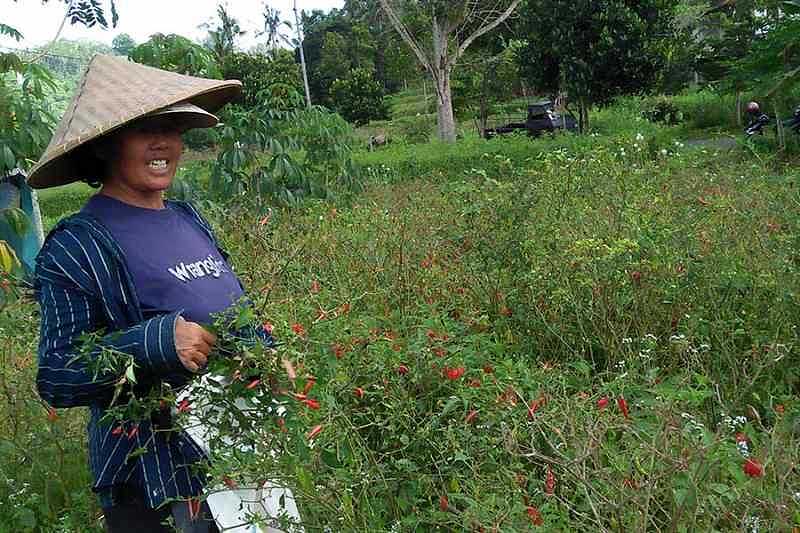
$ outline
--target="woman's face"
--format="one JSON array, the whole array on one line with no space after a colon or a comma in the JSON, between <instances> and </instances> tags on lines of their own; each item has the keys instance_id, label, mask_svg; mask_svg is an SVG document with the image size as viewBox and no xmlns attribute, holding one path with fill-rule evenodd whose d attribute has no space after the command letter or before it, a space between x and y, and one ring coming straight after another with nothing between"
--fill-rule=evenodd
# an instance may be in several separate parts
<instances>
[{"instance_id":1,"label":"woman's face","mask_svg":"<svg viewBox=\"0 0 800 533\"><path fill-rule=\"evenodd\" d=\"M170 185L175 175L183 147L181 132L174 121L167 117L154 117L140 120L126 127L116 134L112 141L114 147L113 154L109 161L111 173L105 183L116 182L120 186L141 194L149 194L166 190Z\"/></svg>"}]
</instances>

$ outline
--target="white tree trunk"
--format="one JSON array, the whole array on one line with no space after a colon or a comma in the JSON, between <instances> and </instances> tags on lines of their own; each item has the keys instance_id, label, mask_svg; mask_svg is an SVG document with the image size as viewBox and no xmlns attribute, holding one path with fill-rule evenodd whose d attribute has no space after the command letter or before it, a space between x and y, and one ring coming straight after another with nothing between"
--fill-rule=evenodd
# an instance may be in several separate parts
<instances>
[{"instance_id":1,"label":"white tree trunk","mask_svg":"<svg viewBox=\"0 0 800 533\"><path fill-rule=\"evenodd\" d=\"M430 66L433 70L432 75L436 84L437 104L437 128L439 139L445 142L453 143L456 141L455 122L452 104L452 96L450 78L452 66L448 56L448 40L451 29L441 25L435 17L432 22L433 55L434 63Z\"/></svg>"},{"instance_id":2,"label":"white tree trunk","mask_svg":"<svg viewBox=\"0 0 800 533\"><path fill-rule=\"evenodd\" d=\"M452 103L452 95L450 83L450 73L446 68L445 71L437 74L437 103L438 135L440 140L451 143L456 141L456 128Z\"/></svg>"}]
</instances>

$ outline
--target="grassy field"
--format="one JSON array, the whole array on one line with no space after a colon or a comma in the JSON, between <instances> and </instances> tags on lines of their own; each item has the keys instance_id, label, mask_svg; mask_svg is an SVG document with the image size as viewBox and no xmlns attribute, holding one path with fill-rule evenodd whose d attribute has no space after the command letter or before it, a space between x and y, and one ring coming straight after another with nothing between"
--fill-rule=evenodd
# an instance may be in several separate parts
<instances>
[{"instance_id":1,"label":"grassy field","mask_svg":"<svg viewBox=\"0 0 800 533\"><path fill-rule=\"evenodd\" d=\"M687 145L687 140L731 131L730 115L712 125L692 114L682 126L664 127L640 119L644 100L630 99L594 114L592 135L484 140L468 134L455 145L411 143L405 136L419 111L418 95L395 97L393 120L366 130L386 129L399 140L383 150L356 153L364 190L333 202L309 201L301 209L276 209L266 225L257 223L266 214L202 202L254 301L259 322L269 321L300 374L317 378L311 390L321 408L291 407L284 435L274 432L284 454L245 458L218 457L214 477L291 479L308 531L512 531L790 531L800 526L800 374L797 321L800 304L800 191L795 161L766 140L725 150ZM3 341L0 379L0 501L7 503L0 531L100 531L86 470L81 410L48 413L33 392L37 317L35 305L26 297L0 314ZM40 199L47 223L80 206L90 191L80 185L44 193ZM703 94L678 101L690 110L709 99ZM312 445L306 445L307 430L319 424L324 428Z\"/></svg>"}]
</instances>

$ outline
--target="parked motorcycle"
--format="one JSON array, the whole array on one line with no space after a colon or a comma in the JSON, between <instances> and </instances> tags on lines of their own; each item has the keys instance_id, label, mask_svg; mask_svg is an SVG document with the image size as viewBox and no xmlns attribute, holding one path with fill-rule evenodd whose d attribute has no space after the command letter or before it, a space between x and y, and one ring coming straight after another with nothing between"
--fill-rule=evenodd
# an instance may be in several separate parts
<instances>
[{"instance_id":1,"label":"parked motorcycle","mask_svg":"<svg viewBox=\"0 0 800 533\"><path fill-rule=\"evenodd\" d=\"M766 114L761 112L759 104L755 102L751 102L747 104L746 111L749 120L744 132L748 139L756 135L763 135L765 127L771 122L771 118ZM793 131L796 134L800 134L800 105L794 111L792 117L780 122L785 129Z\"/></svg>"}]
</instances>

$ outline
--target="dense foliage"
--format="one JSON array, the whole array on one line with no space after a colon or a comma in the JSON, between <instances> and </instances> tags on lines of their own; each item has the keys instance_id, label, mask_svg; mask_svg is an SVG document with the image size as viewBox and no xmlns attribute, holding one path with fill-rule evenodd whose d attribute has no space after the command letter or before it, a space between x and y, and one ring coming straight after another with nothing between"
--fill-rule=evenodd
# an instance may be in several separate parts
<instances>
[{"instance_id":1,"label":"dense foliage","mask_svg":"<svg viewBox=\"0 0 800 533\"><path fill-rule=\"evenodd\" d=\"M128 33L123 33L116 36L112 41L112 49L115 54L123 56L128 56L137 45L134 39Z\"/></svg>"},{"instance_id":2,"label":"dense foliage","mask_svg":"<svg viewBox=\"0 0 800 533\"><path fill-rule=\"evenodd\" d=\"M275 84L258 94L258 103L251 108L232 107L226 111L224 124L220 132L220 151L211 170L209 192L215 200L237 204L254 204L261 207L270 202L297 206L305 197L324 198L335 195L336 191L351 188L357 183L351 157L353 135L351 127L339 116L317 106L305 108L300 94L285 85Z\"/></svg>"},{"instance_id":3,"label":"dense foliage","mask_svg":"<svg viewBox=\"0 0 800 533\"><path fill-rule=\"evenodd\" d=\"M221 68L210 51L186 38L175 34L167 35L156 33L148 41L137 46L131 50L130 57L133 61L158 68L184 74L210 78L220 78L222 74Z\"/></svg>"},{"instance_id":4,"label":"dense foliage","mask_svg":"<svg viewBox=\"0 0 800 533\"><path fill-rule=\"evenodd\" d=\"M652 86L665 60L658 45L664 30L670 23L671 4L670 0L653 0L646 2L629 2L613 0L598 2L586 0L576 1L551 0L539 2L528 2L521 14L529 44L520 55L523 72L530 85L542 92L554 94L564 90L578 106L583 130L588 117L587 110L590 105L606 103L615 96L645 91ZM547 23L554 13L558 13L558 23Z\"/></svg>"},{"instance_id":5,"label":"dense foliage","mask_svg":"<svg viewBox=\"0 0 800 533\"><path fill-rule=\"evenodd\" d=\"M378 120L388 118L388 107L384 99L384 91L380 84L374 77L372 72L363 68L352 69L343 79L337 79L332 83L330 91L333 108L341 114L343 118L357 126L366 124L371 120Z\"/></svg>"},{"instance_id":6,"label":"dense foliage","mask_svg":"<svg viewBox=\"0 0 800 533\"><path fill-rule=\"evenodd\" d=\"M302 80L299 66L290 52L281 50L269 56L258 54L249 54L234 52L227 57L224 66L223 77L227 79L237 79L243 82L243 105L251 108L260 104L259 95L273 87L285 87L298 92L302 91Z\"/></svg>"}]
</instances>

